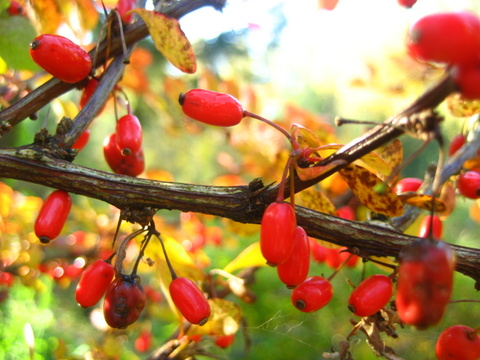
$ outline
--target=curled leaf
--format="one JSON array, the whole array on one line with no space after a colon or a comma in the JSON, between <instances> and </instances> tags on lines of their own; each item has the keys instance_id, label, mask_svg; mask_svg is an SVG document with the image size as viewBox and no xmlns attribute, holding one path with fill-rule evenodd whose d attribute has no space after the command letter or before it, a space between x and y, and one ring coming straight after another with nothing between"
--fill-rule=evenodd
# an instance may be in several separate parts
<instances>
[{"instance_id":1,"label":"curled leaf","mask_svg":"<svg viewBox=\"0 0 480 360\"><path fill-rule=\"evenodd\" d=\"M180 70L186 73L194 73L196 70L196 58L192 47L189 41L180 27L178 20L168 17L161 13L138 8L131 11L140 16L146 24L155 46L169 62Z\"/></svg>"}]
</instances>

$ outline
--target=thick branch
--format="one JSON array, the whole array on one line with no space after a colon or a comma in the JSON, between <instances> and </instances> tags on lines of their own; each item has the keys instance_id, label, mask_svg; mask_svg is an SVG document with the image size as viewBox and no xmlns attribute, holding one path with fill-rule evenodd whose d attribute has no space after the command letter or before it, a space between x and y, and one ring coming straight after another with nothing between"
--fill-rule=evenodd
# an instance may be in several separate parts
<instances>
[{"instance_id":1,"label":"thick branch","mask_svg":"<svg viewBox=\"0 0 480 360\"><path fill-rule=\"evenodd\" d=\"M31 182L102 200L124 210L133 209L142 210L146 208L190 211L219 216L243 223L260 223L263 212L268 202L264 201L276 191L271 188L265 188L259 192L257 187L238 186L228 187L208 186L162 182L113 174L88 168L65 161L48 157L43 151L33 148L0 150L0 172L3 177ZM304 227L309 235L343 246L358 248L363 256L390 256L397 257L402 246L417 239L389 229L366 223L348 221L305 208L297 207L298 224ZM458 256L458 270L480 283L480 250L452 245Z\"/></svg>"}]
</instances>

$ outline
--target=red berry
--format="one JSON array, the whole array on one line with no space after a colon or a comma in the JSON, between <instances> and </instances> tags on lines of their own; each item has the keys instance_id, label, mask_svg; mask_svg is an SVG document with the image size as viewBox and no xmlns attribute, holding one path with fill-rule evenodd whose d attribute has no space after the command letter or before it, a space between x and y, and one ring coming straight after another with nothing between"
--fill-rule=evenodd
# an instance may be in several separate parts
<instances>
[{"instance_id":1,"label":"red berry","mask_svg":"<svg viewBox=\"0 0 480 360\"><path fill-rule=\"evenodd\" d=\"M192 280L184 277L177 277L169 284L169 291L173 302L186 320L193 324L204 325L210 316L211 312L210 306L205 296Z\"/></svg>"},{"instance_id":2,"label":"red berry","mask_svg":"<svg viewBox=\"0 0 480 360\"><path fill-rule=\"evenodd\" d=\"M69 83L75 83L84 79L90 74L92 67L92 62L88 53L82 48L68 39L59 35L45 34L34 39L31 44L30 53L33 60L41 67L49 73L62 81Z\"/></svg>"},{"instance_id":3,"label":"red berry","mask_svg":"<svg viewBox=\"0 0 480 360\"><path fill-rule=\"evenodd\" d=\"M349 267L353 267L357 264L359 257L355 255L351 256L351 253L347 251L349 249L346 247L342 247L338 248L327 248L327 254L325 262L329 267L333 269L337 269L343 262L348 261L344 264Z\"/></svg>"},{"instance_id":4,"label":"red berry","mask_svg":"<svg viewBox=\"0 0 480 360\"><path fill-rule=\"evenodd\" d=\"M146 297L143 291L140 278L138 276L124 275L119 275L109 286L104 298L103 310L105 319L108 325L114 328L124 328L133 323L138 319L145 306L146 301Z\"/></svg>"},{"instance_id":5,"label":"red berry","mask_svg":"<svg viewBox=\"0 0 480 360\"><path fill-rule=\"evenodd\" d=\"M117 10L122 19L123 23L130 23L132 20L133 16L130 12L130 14L126 15L126 13L135 8L136 2L136 0L119 0L117 4Z\"/></svg>"},{"instance_id":6,"label":"red berry","mask_svg":"<svg viewBox=\"0 0 480 360\"><path fill-rule=\"evenodd\" d=\"M188 116L198 121L211 125L228 127L236 125L243 119L244 115L242 106L237 99L228 94L202 89L193 89L179 96L179 102L182 107L183 112Z\"/></svg>"},{"instance_id":7,"label":"red berry","mask_svg":"<svg viewBox=\"0 0 480 360\"><path fill-rule=\"evenodd\" d=\"M432 237L434 239L441 239L443 235L443 224L441 219L436 215L426 215L422 220L420 224L419 231L419 237L426 238Z\"/></svg>"},{"instance_id":8,"label":"red berry","mask_svg":"<svg viewBox=\"0 0 480 360\"><path fill-rule=\"evenodd\" d=\"M88 81L85 87L82 92L79 103L79 109L83 109L88 101L92 96L95 92L98 86L99 82L100 81L93 77L88 80ZM106 102L100 109L96 115L98 116L104 109L106 105Z\"/></svg>"},{"instance_id":9,"label":"red berry","mask_svg":"<svg viewBox=\"0 0 480 360\"><path fill-rule=\"evenodd\" d=\"M409 51L412 56L421 60L429 62L438 62L451 64L466 63L476 61L480 54L480 19L474 14L466 11L458 12L438 13L425 16L414 23L409 33L407 45Z\"/></svg>"},{"instance_id":10,"label":"red berry","mask_svg":"<svg viewBox=\"0 0 480 360\"><path fill-rule=\"evenodd\" d=\"M312 256L313 258L316 262L321 263L325 262L328 255L328 249L325 247L319 244L318 242L311 238L310 245Z\"/></svg>"},{"instance_id":11,"label":"red berry","mask_svg":"<svg viewBox=\"0 0 480 360\"><path fill-rule=\"evenodd\" d=\"M355 220L356 216L355 211L351 206L346 205L337 209L337 215L341 218L352 221Z\"/></svg>"},{"instance_id":12,"label":"red berry","mask_svg":"<svg viewBox=\"0 0 480 360\"><path fill-rule=\"evenodd\" d=\"M467 171L459 175L457 181L457 188L461 195L467 198L472 199L476 199L480 198L480 171L470 170L472 171Z\"/></svg>"},{"instance_id":13,"label":"red berry","mask_svg":"<svg viewBox=\"0 0 480 360\"><path fill-rule=\"evenodd\" d=\"M117 174L133 176L137 176L143 172L145 167L143 149L141 149L138 152L128 156L123 156L117 146L116 141L116 135L117 134L113 133L105 139L103 144L104 154L106 160L111 169Z\"/></svg>"},{"instance_id":14,"label":"red berry","mask_svg":"<svg viewBox=\"0 0 480 360\"><path fill-rule=\"evenodd\" d=\"M98 302L106 292L114 277L114 267L109 263L103 260L97 260L87 267L82 274L75 292L75 296L77 303L83 307L88 307L93 306L98 303Z\"/></svg>"},{"instance_id":15,"label":"red berry","mask_svg":"<svg viewBox=\"0 0 480 360\"><path fill-rule=\"evenodd\" d=\"M398 0L398 4L407 8L410 8L414 6L417 1L418 0Z\"/></svg>"},{"instance_id":16,"label":"red berry","mask_svg":"<svg viewBox=\"0 0 480 360\"><path fill-rule=\"evenodd\" d=\"M0 285L5 285L9 287L12 286L15 280L15 278L13 274L9 272L5 272L0 270Z\"/></svg>"},{"instance_id":17,"label":"red berry","mask_svg":"<svg viewBox=\"0 0 480 360\"><path fill-rule=\"evenodd\" d=\"M294 289L293 290L291 296L291 300L294 306L301 311L306 312L313 312L318 310L330 302L333 295L333 288L328 280L319 276L313 276L308 278Z\"/></svg>"},{"instance_id":18,"label":"red berry","mask_svg":"<svg viewBox=\"0 0 480 360\"><path fill-rule=\"evenodd\" d=\"M455 266L455 254L448 244L441 241L420 240L404 247L400 254L400 264L398 269L397 292L395 302L400 319L407 324L413 325L421 329L436 324L441 320L446 306L449 302L453 283L453 274Z\"/></svg>"},{"instance_id":19,"label":"red berry","mask_svg":"<svg viewBox=\"0 0 480 360\"><path fill-rule=\"evenodd\" d=\"M269 266L276 266L288 260L293 252L296 227L296 218L293 206L289 203L285 202L274 202L267 207L262 217L260 235L260 241L261 251Z\"/></svg>"},{"instance_id":20,"label":"red berry","mask_svg":"<svg viewBox=\"0 0 480 360\"><path fill-rule=\"evenodd\" d=\"M7 12L12 16L22 15L25 13L25 9L24 8L19 2L15 1L11 1L9 7L7 8Z\"/></svg>"},{"instance_id":21,"label":"red berry","mask_svg":"<svg viewBox=\"0 0 480 360\"><path fill-rule=\"evenodd\" d=\"M453 67L451 71L452 77L456 84L458 88L458 90L465 99L473 100L480 99L480 62L471 62L457 65Z\"/></svg>"},{"instance_id":22,"label":"red berry","mask_svg":"<svg viewBox=\"0 0 480 360\"><path fill-rule=\"evenodd\" d=\"M122 117L117 121L116 128L116 143L118 148L124 156L128 156L138 152L142 145L142 128L140 123L137 117L133 115L129 114Z\"/></svg>"},{"instance_id":23,"label":"red berry","mask_svg":"<svg viewBox=\"0 0 480 360\"><path fill-rule=\"evenodd\" d=\"M457 134L459 135L454 136L451 141L450 143L448 152L449 156L451 156L455 154L466 142L466 138L465 135L461 134Z\"/></svg>"},{"instance_id":24,"label":"red berry","mask_svg":"<svg viewBox=\"0 0 480 360\"><path fill-rule=\"evenodd\" d=\"M295 287L304 281L308 275L310 264L310 241L303 227L297 226L295 232L293 253L288 260L278 265L277 270L280 280L289 287Z\"/></svg>"},{"instance_id":25,"label":"red berry","mask_svg":"<svg viewBox=\"0 0 480 360\"><path fill-rule=\"evenodd\" d=\"M408 177L410 178L404 178L398 181L394 187L393 190L396 194L400 194L406 192L415 192L419 189L422 184L423 181L421 179Z\"/></svg>"},{"instance_id":26,"label":"red berry","mask_svg":"<svg viewBox=\"0 0 480 360\"><path fill-rule=\"evenodd\" d=\"M348 301L348 308L355 314L362 317L370 316L376 313L390 301L393 293L393 283L389 276L378 274L369 277L362 281L354 290L351 294Z\"/></svg>"},{"instance_id":27,"label":"red berry","mask_svg":"<svg viewBox=\"0 0 480 360\"><path fill-rule=\"evenodd\" d=\"M229 347L230 346L231 346L234 341L235 337L235 334L230 334L228 335L224 335L216 336L215 339L215 344L220 347L224 349Z\"/></svg>"},{"instance_id":28,"label":"red berry","mask_svg":"<svg viewBox=\"0 0 480 360\"><path fill-rule=\"evenodd\" d=\"M72 200L68 192L60 190L55 190L47 197L42 206L36 219L34 227L35 233L42 243L48 243L59 235L68 217L72 204Z\"/></svg>"},{"instance_id":29,"label":"red berry","mask_svg":"<svg viewBox=\"0 0 480 360\"><path fill-rule=\"evenodd\" d=\"M72 146L72 149L76 149L79 151L83 149L88 142L90 135L90 130L88 129L86 129L80 136Z\"/></svg>"},{"instance_id":30,"label":"red berry","mask_svg":"<svg viewBox=\"0 0 480 360\"><path fill-rule=\"evenodd\" d=\"M476 330L464 325L454 325L444 330L439 337L436 344L436 355L438 360L476 360L480 359L480 336Z\"/></svg>"},{"instance_id":31,"label":"red berry","mask_svg":"<svg viewBox=\"0 0 480 360\"><path fill-rule=\"evenodd\" d=\"M151 331L147 330L143 330L136 339L134 343L134 346L137 351L142 353L146 352L152 347L152 343L153 337Z\"/></svg>"}]
</instances>

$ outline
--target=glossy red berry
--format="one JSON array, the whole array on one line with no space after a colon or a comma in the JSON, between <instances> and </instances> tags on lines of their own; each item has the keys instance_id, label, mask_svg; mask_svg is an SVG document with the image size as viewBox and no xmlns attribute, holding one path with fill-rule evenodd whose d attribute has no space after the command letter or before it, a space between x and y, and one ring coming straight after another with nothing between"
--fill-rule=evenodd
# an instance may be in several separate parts
<instances>
[{"instance_id":1,"label":"glossy red berry","mask_svg":"<svg viewBox=\"0 0 480 360\"><path fill-rule=\"evenodd\" d=\"M310 266L310 241L303 227L297 226L295 231L293 252L289 259L277 266L277 272L280 280L289 287L294 287L300 284L307 278Z\"/></svg>"},{"instance_id":2,"label":"glossy red berry","mask_svg":"<svg viewBox=\"0 0 480 360\"><path fill-rule=\"evenodd\" d=\"M439 322L450 299L453 283L453 275L455 267L455 254L448 244L442 241L431 241L425 239L404 247L400 253L396 296L395 303L400 318L404 323L424 329Z\"/></svg>"},{"instance_id":3,"label":"glossy red berry","mask_svg":"<svg viewBox=\"0 0 480 360\"><path fill-rule=\"evenodd\" d=\"M480 198L480 171L470 170L472 171L467 171L459 175L457 181L457 188L460 194L467 198L472 199L476 199Z\"/></svg>"},{"instance_id":4,"label":"glossy red berry","mask_svg":"<svg viewBox=\"0 0 480 360\"><path fill-rule=\"evenodd\" d=\"M313 276L308 278L302 283L292 290L291 299L294 306L299 310L305 312L313 312L318 310L328 304L333 296L333 288L330 282L325 278L318 276Z\"/></svg>"},{"instance_id":5,"label":"glossy red berry","mask_svg":"<svg viewBox=\"0 0 480 360\"><path fill-rule=\"evenodd\" d=\"M193 89L180 95L179 102L182 107L183 112L188 116L195 120L211 125L227 127L236 125L244 118L244 112L241 104L237 99L230 95L209 90L201 89Z\"/></svg>"},{"instance_id":6,"label":"glossy red berry","mask_svg":"<svg viewBox=\"0 0 480 360\"><path fill-rule=\"evenodd\" d=\"M396 194L400 194L406 192L415 192L419 189L422 184L423 181L421 179L417 178L407 177L409 178L404 178L398 181L394 187L393 190Z\"/></svg>"},{"instance_id":7,"label":"glossy red berry","mask_svg":"<svg viewBox=\"0 0 480 360\"><path fill-rule=\"evenodd\" d=\"M466 142L466 138L465 135L461 134L457 134L457 135L453 137L450 143L448 151L449 156L451 156L455 154Z\"/></svg>"},{"instance_id":8,"label":"glossy red berry","mask_svg":"<svg viewBox=\"0 0 480 360\"><path fill-rule=\"evenodd\" d=\"M355 314L362 317L370 316L376 313L386 305L391 299L393 292L393 284L390 277L381 274L377 274L369 277L364 280L354 289L349 298L348 303L348 308Z\"/></svg>"},{"instance_id":9,"label":"glossy red berry","mask_svg":"<svg viewBox=\"0 0 480 360\"><path fill-rule=\"evenodd\" d=\"M128 114L119 118L116 124L116 143L118 148L124 156L128 156L137 153L141 149L142 143L142 128L139 120L135 115Z\"/></svg>"},{"instance_id":10,"label":"glossy red berry","mask_svg":"<svg viewBox=\"0 0 480 360\"><path fill-rule=\"evenodd\" d=\"M88 142L90 137L90 130L88 129L86 129L80 136L72 146L72 149L76 149L79 151L83 149Z\"/></svg>"},{"instance_id":11,"label":"glossy red berry","mask_svg":"<svg viewBox=\"0 0 480 360\"><path fill-rule=\"evenodd\" d=\"M204 325L208 320L211 314L211 308L205 296L193 281L184 277L177 277L169 284L169 291L173 302L186 320L193 324Z\"/></svg>"},{"instance_id":12,"label":"glossy red berry","mask_svg":"<svg viewBox=\"0 0 480 360\"><path fill-rule=\"evenodd\" d=\"M224 349L225 349L232 345L235 339L235 334L231 334L227 335L220 335L215 337L215 345L216 345Z\"/></svg>"},{"instance_id":13,"label":"glossy red berry","mask_svg":"<svg viewBox=\"0 0 480 360\"><path fill-rule=\"evenodd\" d=\"M124 328L133 323L138 319L145 306L146 301L146 297L143 290L139 276L121 275L115 278L108 288L104 298L103 308L104 316L107 323L110 327L117 328Z\"/></svg>"},{"instance_id":14,"label":"glossy red berry","mask_svg":"<svg viewBox=\"0 0 480 360\"><path fill-rule=\"evenodd\" d=\"M45 244L56 238L60 233L67 219L71 209L72 201L71 197L68 192L60 190L54 190L47 198L44 202L37 216L34 228L35 233L41 242Z\"/></svg>"},{"instance_id":15,"label":"glossy red berry","mask_svg":"<svg viewBox=\"0 0 480 360\"><path fill-rule=\"evenodd\" d=\"M92 69L92 62L88 53L82 48L68 39L62 36L49 34L44 34L34 39L31 44L30 53L33 60L41 67L49 73L62 81L69 83L76 83L86 78L90 73Z\"/></svg>"},{"instance_id":16,"label":"glossy red berry","mask_svg":"<svg viewBox=\"0 0 480 360\"><path fill-rule=\"evenodd\" d=\"M452 68L451 72L452 78L456 84L460 93L462 97L469 100L473 100L480 99L480 61L477 60L476 62L471 62L457 65Z\"/></svg>"},{"instance_id":17,"label":"glossy red berry","mask_svg":"<svg viewBox=\"0 0 480 360\"><path fill-rule=\"evenodd\" d=\"M426 215L421 221L419 228L419 232L418 236L423 238L427 238L431 237L434 239L441 239L443 235L443 224L441 219L436 215Z\"/></svg>"},{"instance_id":18,"label":"glossy red berry","mask_svg":"<svg viewBox=\"0 0 480 360\"><path fill-rule=\"evenodd\" d=\"M398 4L404 7L409 8L413 7L417 1L418 0L398 0Z\"/></svg>"},{"instance_id":19,"label":"glossy red berry","mask_svg":"<svg viewBox=\"0 0 480 360\"><path fill-rule=\"evenodd\" d=\"M95 306L105 294L111 283L114 277L114 267L109 263L103 260L96 260L84 270L77 285L75 293L75 297L78 304L83 307Z\"/></svg>"},{"instance_id":20,"label":"glossy red berry","mask_svg":"<svg viewBox=\"0 0 480 360\"><path fill-rule=\"evenodd\" d=\"M467 63L476 61L480 54L480 20L478 16L471 12L464 11L460 12L434 13L423 17L413 24L408 36L407 46L409 51L412 56L420 60L430 62L436 62L452 64Z\"/></svg>"},{"instance_id":21,"label":"glossy red berry","mask_svg":"<svg viewBox=\"0 0 480 360\"><path fill-rule=\"evenodd\" d=\"M143 149L140 149L138 152L128 156L123 156L117 146L116 141L116 136L114 132L104 140L103 149L105 158L108 164L113 171L118 174L125 175L133 176L137 176L143 172L145 167Z\"/></svg>"},{"instance_id":22,"label":"glossy red berry","mask_svg":"<svg viewBox=\"0 0 480 360\"><path fill-rule=\"evenodd\" d=\"M438 360L476 360L480 359L480 336L478 332L468 326L462 325L454 325L444 330L439 337L436 344L436 356Z\"/></svg>"},{"instance_id":23,"label":"glossy red berry","mask_svg":"<svg viewBox=\"0 0 480 360\"><path fill-rule=\"evenodd\" d=\"M269 266L276 266L288 260L293 253L295 233L297 226L295 212L293 207L290 203L284 202L274 202L267 207L262 217L260 235L260 241L261 251Z\"/></svg>"}]
</instances>

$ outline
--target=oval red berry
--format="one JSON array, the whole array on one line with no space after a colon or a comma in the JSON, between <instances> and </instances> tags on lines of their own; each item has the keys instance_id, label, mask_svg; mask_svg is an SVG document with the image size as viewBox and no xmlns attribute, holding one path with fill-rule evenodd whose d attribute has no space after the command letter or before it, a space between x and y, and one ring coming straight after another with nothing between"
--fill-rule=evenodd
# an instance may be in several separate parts
<instances>
[{"instance_id":1,"label":"oval red berry","mask_svg":"<svg viewBox=\"0 0 480 360\"><path fill-rule=\"evenodd\" d=\"M476 199L480 198L480 172L472 170L473 171L467 171L464 173L460 174L457 180L457 188L460 194L467 198L472 199Z\"/></svg>"},{"instance_id":2,"label":"oval red berry","mask_svg":"<svg viewBox=\"0 0 480 360\"><path fill-rule=\"evenodd\" d=\"M261 251L267 262L271 266L275 266L288 260L293 253L295 233L297 225L295 213L291 204L286 202L274 202L267 207L262 217L260 235L260 241Z\"/></svg>"},{"instance_id":3,"label":"oval red berry","mask_svg":"<svg viewBox=\"0 0 480 360\"><path fill-rule=\"evenodd\" d=\"M405 323L423 329L438 323L442 317L451 295L453 283L453 274L455 267L455 252L443 241L431 241L425 239L405 246L400 253L400 264L398 270L397 289L395 303L400 319Z\"/></svg>"},{"instance_id":4,"label":"oval red berry","mask_svg":"<svg viewBox=\"0 0 480 360\"><path fill-rule=\"evenodd\" d=\"M195 120L211 125L227 127L236 125L244 118L243 109L239 101L231 95L203 89L193 89L179 96L179 101L185 114Z\"/></svg>"},{"instance_id":5,"label":"oval red berry","mask_svg":"<svg viewBox=\"0 0 480 360\"><path fill-rule=\"evenodd\" d=\"M173 279L169 286L169 290L172 300L180 312L185 318L188 321L193 324L204 325L208 320L211 314L211 308L205 296L193 281L184 277L180 277Z\"/></svg>"},{"instance_id":6,"label":"oval red berry","mask_svg":"<svg viewBox=\"0 0 480 360\"><path fill-rule=\"evenodd\" d=\"M439 337L436 344L436 355L438 360L476 360L480 359L480 336L476 330L464 325L454 325L444 330Z\"/></svg>"},{"instance_id":7,"label":"oval red berry","mask_svg":"<svg viewBox=\"0 0 480 360\"><path fill-rule=\"evenodd\" d=\"M34 230L36 235L42 243L47 243L56 238L60 233L67 219L71 209L72 201L71 197L68 192L60 190L54 190L47 198L44 202L35 221Z\"/></svg>"},{"instance_id":8,"label":"oval red berry","mask_svg":"<svg viewBox=\"0 0 480 360\"><path fill-rule=\"evenodd\" d=\"M116 143L118 148L124 156L128 156L138 152L142 145L142 129L141 124L138 118L133 115L129 114L122 117L117 121L116 126Z\"/></svg>"},{"instance_id":9,"label":"oval red berry","mask_svg":"<svg viewBox=\"0 0 480 360\"><path fill-rule=\"evenodd\" d=\"M431 14L423 17L413 24L408 36L407 48L412 56L421 60L429 62L436 62L452 64L465 63L476 61L480 53L480 20L478 16L471 12L464 11L460 12L451 12Z\"/></svg>"},{"instance_id":10,"label":"oval red berry","mask_svg":"<svg viewBox=\"0 0 480 360\"><path fill-rule=\"evenodd\" d=\"M117 134L113 133L104 140L103 148L104 152L104 156L108 164L113 171L117 174L133 176L137 176L143 172L145 168L145 165L143 149L141 149L137 152L131 155L127 156L123 156L116 143L116 135Z\"/></svg>"},{"instance_id":11,"label":"oval red berry","mask_svg":"<svg viewBox=\"0 0 480 360\"><path fill-rule=\"evenodd\" d=\"M98 303L107 290L114 277L114 267L109 263L103 260L97 260L87 267L82 274L78 284L77 285L75 293L75 297L78 304L83 307L88 307L93 306Z\"/></svg>"},{"instance_id":12,"label":"oval red berry","mask_svg":"<svg viewBox=\"0 0 480 360\"><path fill-rule=\"evenodd\" d=\"M330 282L325 278L318 276L313 276L308 278L302 283L292 290L291 299L294 306L301 311L306 312L313 312L318 310L328 304L333 296L333 288Z\"/></svg>"},{"instance_id":13,"label":"oval red berry","mask_svg":"<svg viewBox=\"0 0 480 360\"><path fill-rule=\"evenodd\" d=\"M289 287L294 287L300 284L307 278L310 266L310 241L303 227L297 226L295 231L293 252L288 260L278 265L277 272L280 280Z\"/></svg>"},{"instance_id":14,"label":"oval red berry","mask_svg":"<svg viewBox=\"0 0 480 360\"><path fill-rule=\"evenodd\" d=\"M70 40L62 36L50 34L44 34L34 39L31 44L30 53L33 60L41 67L49 73L62 81L69 83L76 83L86 78L90 73L92 69L92 62L88 53L81 47Z\"/></svg>"},{"instance_id":15,"label":"oval red berry","mask_svg":"<svg viewBox=\"0 0 480 360\"><path fill-rule=\"evenodd\" d=\"M378 274L369 277L364 280L354 289L349 298L348 303L349 309L355 314L362 317L370 316L376 313L390 301L393 293L393 284L391 279L387 276Z\"/></svg>"}]
</instances>

